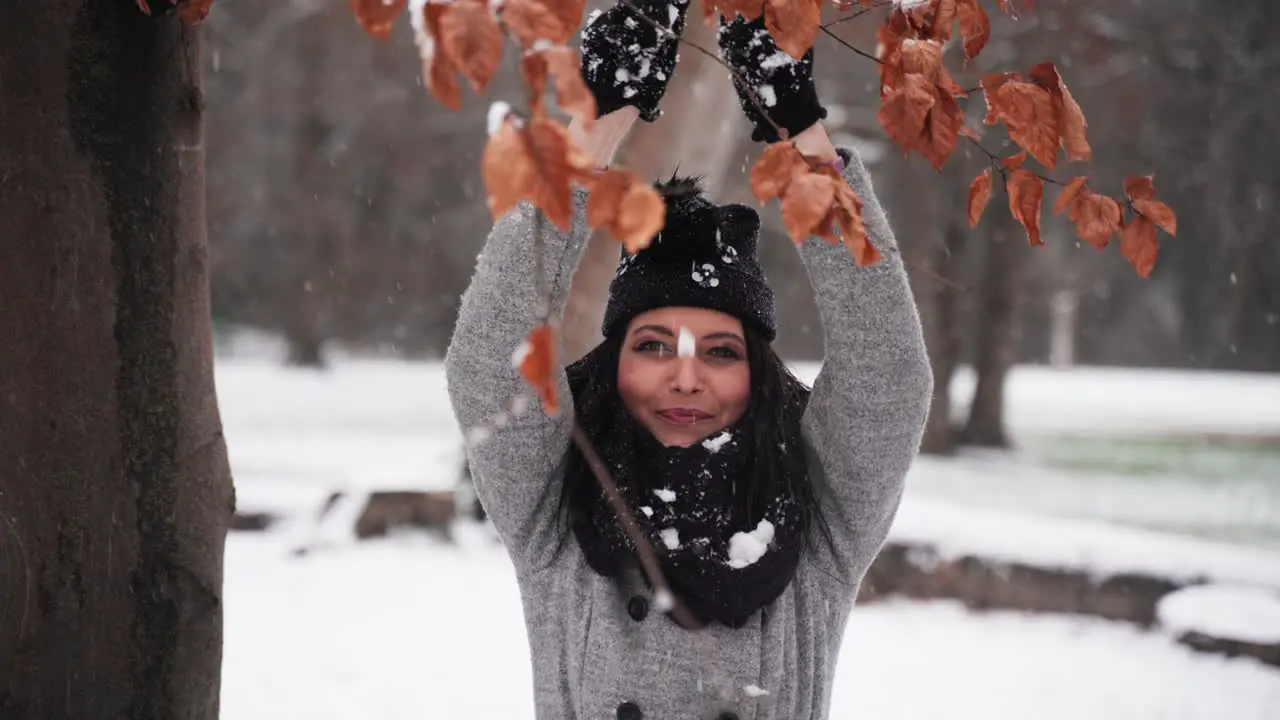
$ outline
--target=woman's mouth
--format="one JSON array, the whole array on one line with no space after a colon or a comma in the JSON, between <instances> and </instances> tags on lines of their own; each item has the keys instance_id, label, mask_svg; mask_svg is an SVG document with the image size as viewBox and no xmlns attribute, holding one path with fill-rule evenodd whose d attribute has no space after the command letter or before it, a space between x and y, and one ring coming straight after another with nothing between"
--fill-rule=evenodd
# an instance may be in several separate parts
<instances>
[{"instance_id":1,"label":"woman's mouth","mask_svg":"<svg viewBox=\"0 0 1280 720\"><path fill-rule=\"evenodd\" d=\"M658 411L656 414L664 420L670 423L678 425L690 425L712 419L713 416L705 412L699 410L687 408L676 408Z\"/></svg>"}]
</instances>

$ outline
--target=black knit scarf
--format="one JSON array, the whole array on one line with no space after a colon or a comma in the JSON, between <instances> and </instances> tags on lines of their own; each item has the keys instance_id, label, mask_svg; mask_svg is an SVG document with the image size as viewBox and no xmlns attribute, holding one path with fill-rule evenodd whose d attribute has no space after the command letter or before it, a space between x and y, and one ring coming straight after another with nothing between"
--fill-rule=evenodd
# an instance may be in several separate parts
<instances>
[{"instance_id":1,"label":"black knit scarf","mask_svg":"<svg viewBox=\"0 0 1280 720\"><path fill-rule=\"evenodd\" d=\"M802 514L798 503L788 491L805 478L782 478L777 490L753 497L747 482L754 464L752 419L749 414L732 426L688 448L665 447L622 408L609 428L587 431L613 476L628 506L658 554L666 581L685 605L704 621L715 620L734 628L740 627L757 611L773 602L790 583L797 566L802 544ZM598 487L587 512L579 514L573 525L574 534L593 571L610 578L635 560L635 548ZM757 558L750 550L759 550L767 542L767 549Z\"/></svg>"}]
</instances>

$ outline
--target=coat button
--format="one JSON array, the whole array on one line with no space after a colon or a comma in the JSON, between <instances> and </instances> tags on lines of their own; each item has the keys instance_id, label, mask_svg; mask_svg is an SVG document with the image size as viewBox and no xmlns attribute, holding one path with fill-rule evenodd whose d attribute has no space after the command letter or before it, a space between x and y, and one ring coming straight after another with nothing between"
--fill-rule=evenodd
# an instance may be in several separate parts
<instances>
[{"instance_id":1,"label":"coat button","mask_svg":"<svg viewBox=\"0 0 1280 720\"><path fill-rule=\"evenodd\" d=\"M725 711L717 716L716 720L739 720L739 716L737 713L730 711Z\"/></svg>"},{"instance_id":2,"label":"coat button","mask_svg":"<svg viewBox=\"0 0 1280 720\"><path fill-rule=\"evenodd\" d=\"M631 598L627 605L627 611L631 618L638 622L644 620L648 613L649 609L649 604L646 598L640 595L636 595Z\"/></svg>"},{"instance_id":3,"label":"coat button","mask_svg":"<svg viewBox=\"0 0 1280 720\"><path fill-rule=\"evenodd\" d=\"M636 703L629 701L624 701L617 707L616 712L617 720L642 720L644 714Z\"/></svg>"}]
</instances>

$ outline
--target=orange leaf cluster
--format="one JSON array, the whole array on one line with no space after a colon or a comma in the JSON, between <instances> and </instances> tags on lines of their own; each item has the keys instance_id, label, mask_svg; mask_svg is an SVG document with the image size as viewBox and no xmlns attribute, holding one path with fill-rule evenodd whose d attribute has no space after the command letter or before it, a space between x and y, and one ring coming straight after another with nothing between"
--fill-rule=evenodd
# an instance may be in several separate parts
<instances>
[{"instance_id":1,"label":"orange leaf cluster","mask_svg":"<svg viewBox=\"0 0 1280 720\"><path fill-rule=\"evenodd\" d=\"M943 62L943 41L950 36L950 22L944 14L949 10L954 14L955 3L935 0L932 6L922 6L906 11L896 8L879 30L877 53L880 60L881 102L878 118L887 135L909 155L914 150L940 170L955 149L963 127L964 114L955 98L966 94L954 80ZM916 15L927 11L937 11L932 15Z\"/></svg>"},{"instance_id":2,"label":"orange leaf cluster","mask_svg":"<svg viewBox=\"0 0 1280 720\"><path fill-rule=\"evenodd\" d=\"M1069 162L1090 161L1093 154L1086 138L1087 123L1080 108L1069 92L1053 64L1046 62L1035 66L1030 72L1031 82L1023 81L1017 73L988 74L981 82L987 102L987 113L984 121L988 126L1003 121L1013 141L1051 171L1056 166L1059 147L1065 149Z\"/></svg>"},{"instance_id":3,"label":"orange leaf cluster","mask_svg":"<svg viewBox=\"0 0 1280 720\"><path fill-rule=\"evenodd\" d=\"M1171 236L1176 236L1177 226L1176 216L1166 204L1154 199L1155 191L1152 176L1129 176L1124 181L1125 193L1136 215L1122 228L1121 243L1121 252L1135 268L1139 275L1147 277L1153 268L1158 250L1158 242L1156 238L1156 228L1162 229Z\"/></svg>"},{"instance_id":4,"label":"orange leaf cluster","mask_svg":"<svg viewBox=\"0 0 1280 720\"><path fill-rule=\"evenodd\" d=\"M845 242L860 267L878 262L880 254L869 239L863 221L861 200L832 167L825 165L815 167L791 143L778 143L768 147L752 168L750 180L753 193L762 204L779 197L783 220L793 241L800 242L810 235L816 235L832 243Z\"/></svg>"}]
</instances>

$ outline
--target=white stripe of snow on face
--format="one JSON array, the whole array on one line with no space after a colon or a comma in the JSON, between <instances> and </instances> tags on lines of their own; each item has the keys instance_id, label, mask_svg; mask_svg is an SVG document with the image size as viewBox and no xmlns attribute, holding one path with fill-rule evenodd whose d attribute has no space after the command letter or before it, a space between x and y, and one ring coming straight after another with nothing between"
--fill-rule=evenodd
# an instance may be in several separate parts
<instances>
[{"instance_id":1,"label":"white stripe of snow on face","mask_svg":"<svg viewBox=\"0 0 1280 720\"><path fill-rule=\"evenodd\" d=\"M677 355L682 358L689 358L695 356L696 344L693 334L688 328L681 326L678 332Z\"/></svg>"}]
</instances>

